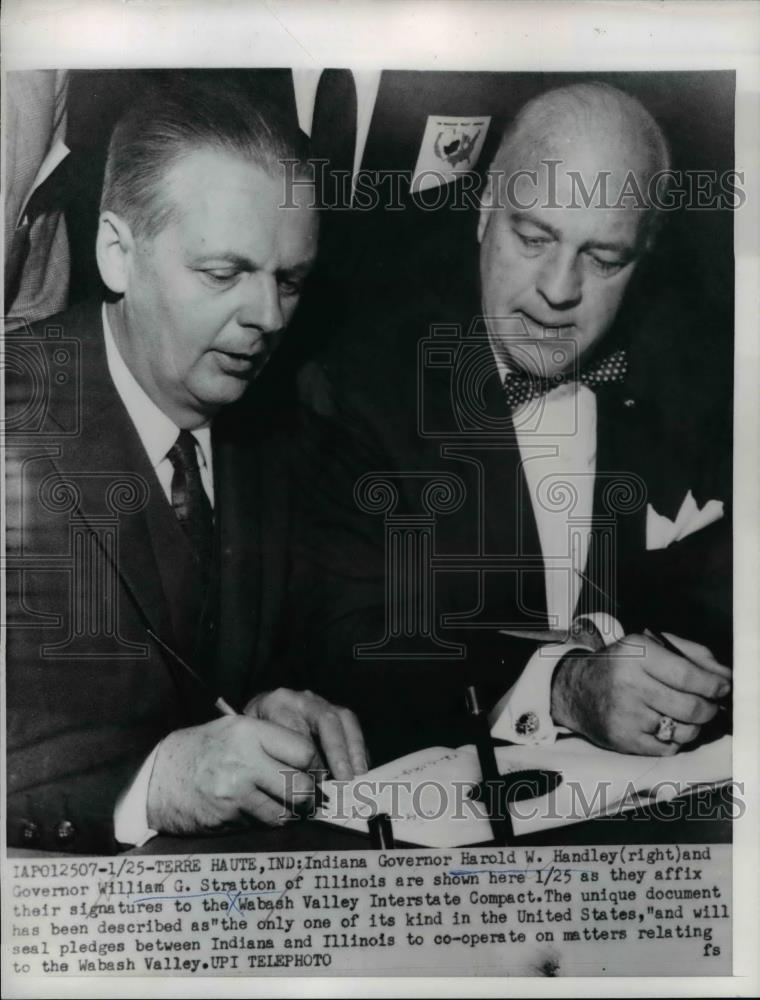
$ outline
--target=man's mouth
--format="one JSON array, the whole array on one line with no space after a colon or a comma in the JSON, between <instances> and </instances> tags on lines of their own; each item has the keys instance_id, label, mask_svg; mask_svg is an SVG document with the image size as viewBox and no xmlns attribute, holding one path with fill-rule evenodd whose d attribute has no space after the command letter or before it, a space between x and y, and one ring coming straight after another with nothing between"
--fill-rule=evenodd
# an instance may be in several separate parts
<instances>
[{"instance_id":1,"label":"man's mouth","mask_svg":"<svg viewBox=\"0 0 760 1000\"><path fill-rule=\"evenodd\" d=\"M546 321L535 317L524 311L520 311L519 315L525 320L530 328L535 328L540 329L546 336L560 336L568 334L574 327L574 323L559 323Z\"/></svg>"},{"instance_id":2,"label":"man's mouth","mask_svg":"<svg viewBox=\"0 0 760 1000\"><path fill-rule=\"evenodd\" d=\"M240 375L246 375L263 367L267 359L269 353L264 347L250 352L235 352L216 349L215 353L220 366L227 374Z\"/></svg>"}]
</instances>

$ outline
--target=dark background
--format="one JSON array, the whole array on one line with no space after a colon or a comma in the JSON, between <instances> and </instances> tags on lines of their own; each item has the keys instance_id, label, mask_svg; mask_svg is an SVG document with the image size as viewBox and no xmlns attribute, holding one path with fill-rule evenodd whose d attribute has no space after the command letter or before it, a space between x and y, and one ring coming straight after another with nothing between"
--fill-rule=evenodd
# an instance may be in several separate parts
<instances>
[{"instance_id":1,"label":"dark background","mask_svg":"<svg viewBox=\"0 0 760 1000\"><path fill-rule=\"evenodd\" d=\"M734 72L701 72L529 73L384 71L362 163L362 168L413 171L428 115L492 115L492 122L478 165L480 179L490 162L503 129L526 101L551 87L588 80L606 81L640 99L662 126L671 143L674 170L722 172L734 168ZM378 311L392 323L395 309L403 310L411 298L440 294L442 302L453 287L473 281L477 253L473 253L477 212L452 209L453 196L437 211L423 211L407 193L402 211L341 212L324 219L321 256L280 359L268 376L271 380L324 345L333 332L370 310L375 324ZM99 195L109 134L122 110L140 99L144 86L172 77L216 74L237 86L246 86L296 120L290 70L272 70L146 71L76 71L71 74L67 140L73 155L68 160L68 191L66 214L72 254L71 303L102 293L94 257ZM732 369L733 291L733 215L731 209L671 211L654 253L638 278L638 290L652 302L667 298L682 305L689 338L697 348L720 354L721 371Z\"/></svg>"}]
</instances>

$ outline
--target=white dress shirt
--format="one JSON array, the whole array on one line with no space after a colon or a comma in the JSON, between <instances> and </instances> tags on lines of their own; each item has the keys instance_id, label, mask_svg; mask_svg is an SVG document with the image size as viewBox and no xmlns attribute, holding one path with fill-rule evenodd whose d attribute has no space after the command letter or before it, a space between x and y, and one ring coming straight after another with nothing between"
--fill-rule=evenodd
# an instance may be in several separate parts
<instances>
[{"instance_id":1,"label":"white dress shirt","mask_svg":"<svg viewBox=\"0 0 760 1000\"><path fill-rule=\"evenodd\" d=\"M120 354L108 322L106 308L104 303L102 313L108 370L115 387L135 427L152 466L168 500L171 501L171 485L173 469L168 453L177 440L180 430L168 416L154 403L137 382ZM198 447L199 468L202 482L212 507L214 502L213 472L210 427L206 425L192 431Z\"/></svg>"},{"instance_id":2,"label":"white dress shirt","mask_svg":"<svg viewBox=\"0 0 760 1000\"><path fill-rule=\"evenodd\" d=\"M107 363L109 374L135 428L168 501L171 502L171 485L173 469L168 453L177 440L180 430L147 395L131 373L119 351L108 322L106 306L101 307ZM128 787L120 795L114 811L115 839L121 843L141 846L157 834L148 827L147 814L148 788L158 748L158 744L146 759ZM197 443L200 476L213 509L214 502L213 475L210 429L208 425L191 431Z\"/></svg>"},{"instance_id":3,"label":"white dress shirt","mask_svg":"<svg viewBox=\"0 0 760 1000\"><path fill-rule=\"evenodd\" d=\"M356 144L354 149L352 192L355 185L356 175L360 170L372 117L380 84L381 70L351 70L355 82L357 101ZM316 96L322 69L305 68L292 70L296 106L299 125L302 131L311 136Z\"/></svg>"},{"instance_id":4,"label":"white dress shirt","mask_svg":"<svg viewBox=\"0 0 760 1000\"><path fill-rule=\"evenodd\" d=\"M549 627L566 631L572 623L583 583L591 532L596 461L596 397L593 391L579 382L569 382L513 409L513 420L523 468L537 526L545 570L546 605ZM518 679L497 704L491 714L493 737L517 743L550 743L561 730L552 721L550 709L552 675L559 660L572 649L581 648L578 642L544 645L534 653ZM606 644L623 637L619 624L607 614L587 615ZM494 351L501 380L510 369Z\"/></svg>"}]
</instances>

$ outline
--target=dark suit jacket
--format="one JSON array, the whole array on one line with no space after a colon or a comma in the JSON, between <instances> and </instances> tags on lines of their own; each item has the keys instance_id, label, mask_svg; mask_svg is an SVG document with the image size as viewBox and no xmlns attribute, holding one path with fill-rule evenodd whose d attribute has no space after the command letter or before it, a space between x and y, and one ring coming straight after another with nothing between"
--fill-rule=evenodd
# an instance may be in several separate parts
<instances>
[{"instance_id":1,"label":"dark suit jacket","mask_svg":"<svg viewBox=\"0 0 760 1000\"><path fill-rule=\"evenodd\" d=\"M317 612L303 641L317 666L316 682L331 688L360 713L376 760L436 742L451 746L468 739L463 711L465 686L476 682L490 704L516 679L536 645L497 634L499 628L545 624L544 571L532 504L528 495L510 414L503 404L498 373L476 307L439 302L391 328L356 330L300 379L303 391L322 416L321 430L306 443L313 469L302 530L303 587L312 591ZM642 315L629 308L627 325L609 333L606 348L625 339L632 348L628 382L597 393L597 453L591 545L578 611L611 611L630 633L650 625L707 643L724 662L730 657L731 628L730 517L730 375L710 360L689 354L689 321L662 308ZM700 509L710 498L725 502L724 519L662 550L647 550L647 505L673 521L690 489ZM423 556L415 540L427 531L435 584L410 583ZM554 494L573 520L572 480L565 495ZM438 645L421 635L426 613ZM393 570L394 558L411 568L406 579ZM460 643L464 648L458 659L443 643ZM431 338L431 322L445 328Z\"/></svg>"},{"instance_id":2,"label":"dark suit jacket","mask_svg":"<svg viewBox=\"0 0 760 1000\"><path fill-rule=\"evenodd\" d=\"M199 687L146 634L150 628L205 676L210 690L238 706L271 677L287 577L288 495L285 448L275 413L253 400L219 415L212 428L215 487L216 554L211 582L204 596L188 546L107 371L99 306L90 305L51 318L8 344L8 654L7 658L8 750L8 844L91 852L114 851L112 816L116 798L153 746L172 729L212 717L215 711Z\"/></svg>"}]
</instances>

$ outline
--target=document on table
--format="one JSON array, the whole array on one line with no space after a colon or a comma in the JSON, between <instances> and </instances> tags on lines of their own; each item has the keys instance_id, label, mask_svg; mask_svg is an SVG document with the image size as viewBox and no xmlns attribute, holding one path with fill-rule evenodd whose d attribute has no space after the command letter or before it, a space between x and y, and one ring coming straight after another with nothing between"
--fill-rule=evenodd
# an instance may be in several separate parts
<instances>
[{"instance_id":1,"label":"document on table","mask_svg":"<svg viewBox=\"0 0 760 1000\"><path fill-rule=\"evenodd\" d=\"M569 737L549 746L506 746L495 749L500 774L540 770L558 772L562 779L548 794L509 803L514 834L518 836L666 801L705 786L717 786L730 780L732 737L727 735L709 744L668 757L626 755L602 749L578 737ZM475 748L467 745L456 749L434 747L399 758L349 782L325 781L322 787L327 799L314 818L349 829L367 832L367 821L378 812L390 815L395 839L422 846L452 847L488 841L492 835L485 805L469 797L482 777Z\"/></svg>"}]
</instances>

